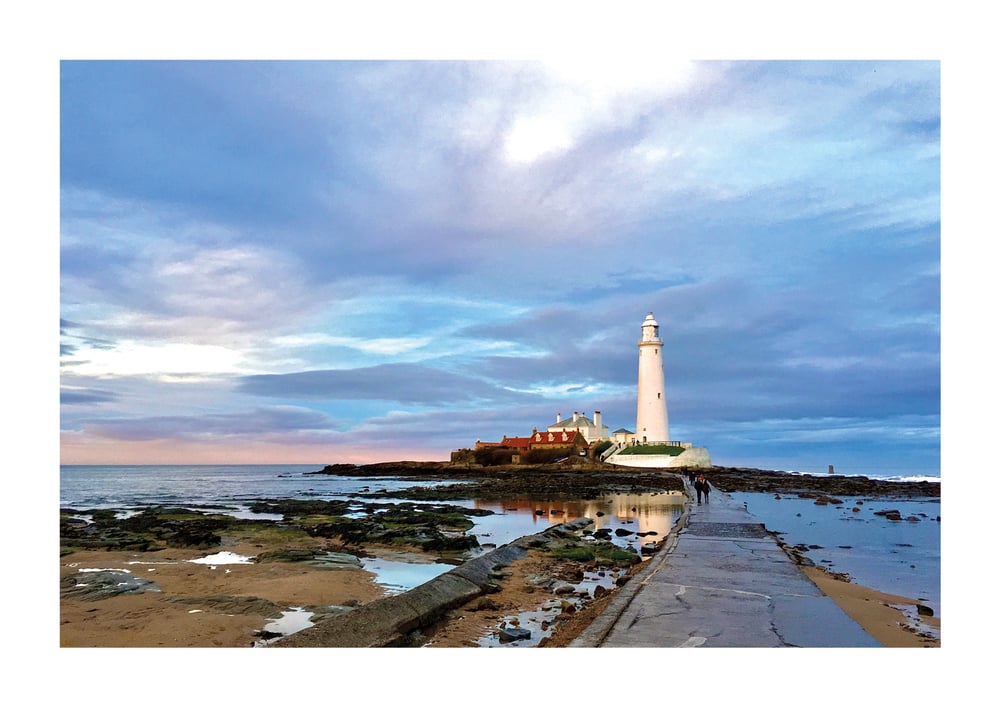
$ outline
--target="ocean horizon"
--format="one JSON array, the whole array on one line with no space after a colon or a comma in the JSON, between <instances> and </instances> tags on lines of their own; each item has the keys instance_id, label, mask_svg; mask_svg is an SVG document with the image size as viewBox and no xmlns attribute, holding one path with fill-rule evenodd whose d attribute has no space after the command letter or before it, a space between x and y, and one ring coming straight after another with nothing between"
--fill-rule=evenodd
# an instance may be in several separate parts
<instances>
[{"instance_id":1,"label":"ocean horizon","mask_svg":"<svg viewBox=\"0 0 1000 707\"><path fill-rule=\"evenodd\" d=\"M847 477L854 476L863 476L873 479L896 481L940 481L940 472L925 471L908 473L883 471L869 472L835 470L833 475L826 471L818 471L787 469L768 467L752 467L730 464L713 464L713 466L724 468L751 469L761 471L771 471L790 474L818 476L822 477L834 475ZM315 467L318 471L330 465L342 464L346 462L286 463L279 462L273 463L137 463L97 464L91 463L60 463L60 467L112 467L116 468L135 467ZM423 463L448 463L448 460L415 460L414 459L351 463L360 468L374 464L408 463L412 462Z\"/></svg>"}]
</instances>

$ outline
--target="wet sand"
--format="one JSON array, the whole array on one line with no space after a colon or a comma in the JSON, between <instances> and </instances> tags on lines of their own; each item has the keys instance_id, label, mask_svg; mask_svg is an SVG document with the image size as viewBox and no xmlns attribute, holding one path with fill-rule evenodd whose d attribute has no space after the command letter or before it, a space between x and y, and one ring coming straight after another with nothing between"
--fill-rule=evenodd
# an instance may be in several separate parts
<instances>
[{"instance_id":1,"label":"wet sand","mask_svg":"<svg viewBox=\"0 0 1000 707\"><path fill-rule=\"evenodd\" d=\"M155 582L157 590L96 600L62 598L60 602L60 646L65 647L250 647L261 638L255 634L287 608L365 603L384 595L372 574L360 569L322 569L298 563L230 564L208 565L190 561L213 553L193 550L167 550L150 553L94 551L77 552L60 559L60 579L76 577L78 581L87 581L83 568L120 569ZM254 556L261 548L236 546L224 548L239 555Z\"/></svg>"},{"instance_id":2,"label":"wet sand","mask_svg":"<svg viewBox=\"0 0 1000 707\"><path fill-rule=\"evenodd\" d=\"M940 616L918 616L916 607L920 603L914 599L882 592L837 578L818 567L801 567L802 571L849 616L885 647L940 647ZM905 613L903 607L909 608Z\"/></svg>"},{"instance_id":3,"label":"wet sand","mask_svg":"<svg viewBox=\"0 0 1000 707\"><path fill-rule=\"evenodd\" d=\"M257 633L276 617L275 607L343 605L355 602L366 603L385 595L371 573L361 569L325 569L290 563L208 565L189 562L208 553L189 550L174 550L149 553L91 551L74 553L60 559L60 577L80 576L80 568L121 569L154 581L159 590L96 600L63 598L60 603L60 646L65 647L251 647L261 639ZM510 565L500 592L459 608L427 635L429 647L475 647L479 639L499 627L505 617L539 608L553 594L536 589L527 578L552 571L551 560L538 552ZM940 638L913 623L899 607L910 607L914 617L917 601L840 580L819 568L803 567L807 577L885 647L940 647ZM605 607L611 596L588 603L581 611L563 618L543 647L567 647ZM228 551L252 557L260 547L226 547ZM921 617L931 629L940 629L940 617ZM252 602L253 597L274 602L269 613L267 602Z\"/></svg>"}]
</instances>

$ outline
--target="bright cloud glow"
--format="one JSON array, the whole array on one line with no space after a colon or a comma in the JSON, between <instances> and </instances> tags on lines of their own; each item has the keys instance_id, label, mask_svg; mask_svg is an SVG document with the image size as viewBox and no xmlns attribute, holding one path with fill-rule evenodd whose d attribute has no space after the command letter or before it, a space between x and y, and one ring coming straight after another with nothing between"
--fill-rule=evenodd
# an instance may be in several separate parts
<instances>
[{"instance_id":1,"label":"bright cloud glow","mask_svg":"<svg viewBox=\"0 0 1000 707\"><path fill-rule=\"evenodd\" d=\"M153 376L195 374L213 375L243 373L251 373L243 367L244 357L240 352L218 346L175 343L147 344L124 341L112 349L86 349L63 357L63 364L77 376Z\"/></svg>"},{"instance_id":2,"label":"bright cloud glow","mask_svg":"<svg viewBox=\"0 0 1000 707\"><path fill-rule=\"evenodd\" d=\"M638 60L626 62L608 61L604 56L545 62L541 67L542 80L545 84L544 92L528 103L518 115L506 137L504 155L509 162L526 164L571 149L588 133L602 127L626 124L651 103L668 97L687 88L695 78L695 65L688 61L677 62Z\"/></svg>"},{"instance_id":3,"label":"bright cloud glow","mask_svg":"<svg viewBox=\"0 0 1000 707\"><path fill-rule=\"evenodd\" d=\"M518 118L507 137L505 148L505 155L509 161L517 163L530 163L545 155L561 152L571 147L574 141L568 125L557 117L543 115Z\"/></svg>"}]
</instances>

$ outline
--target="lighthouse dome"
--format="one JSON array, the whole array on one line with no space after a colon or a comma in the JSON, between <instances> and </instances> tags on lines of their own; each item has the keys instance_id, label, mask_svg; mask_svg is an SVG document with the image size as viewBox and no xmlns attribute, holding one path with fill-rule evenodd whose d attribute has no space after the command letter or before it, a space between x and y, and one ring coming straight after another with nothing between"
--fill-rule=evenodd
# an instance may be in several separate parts
<instances>
[{"instance_id":1,"label":"lighthouse dome","mask_svg":"<svg viewBox=\"0 0 1000 707\"><path fill-rule=\"evenodd\" d=\"M650 326L658 326L658 324L654 317L652 312L647 314L645 319L642 325L643 327Z\"/></svg>"}]
</instances>

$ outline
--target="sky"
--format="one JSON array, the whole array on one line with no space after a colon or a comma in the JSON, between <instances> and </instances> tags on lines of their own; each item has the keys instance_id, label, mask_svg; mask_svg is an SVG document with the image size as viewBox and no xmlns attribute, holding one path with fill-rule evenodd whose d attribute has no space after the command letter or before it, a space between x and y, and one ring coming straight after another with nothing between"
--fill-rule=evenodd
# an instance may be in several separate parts
<instances>
[{"instance_id":1,"label":"sky","mask_svg":"<svg viewBox=\"0 0 1000 707\"><path fill-rule=\"evenodd\" d=\"M448 458L452 450L543 428L561 416L600 410L609 429L635 429L638 337L648 311L660 321L671 437L707 448L714 464L805 471L937 475L940 468L941 382L941 63L933 60L755 61L554 59L548 60L108 61L62 60L59 67L60 426L62 463L323 463Z\"/></svg>"}]
</instances>

